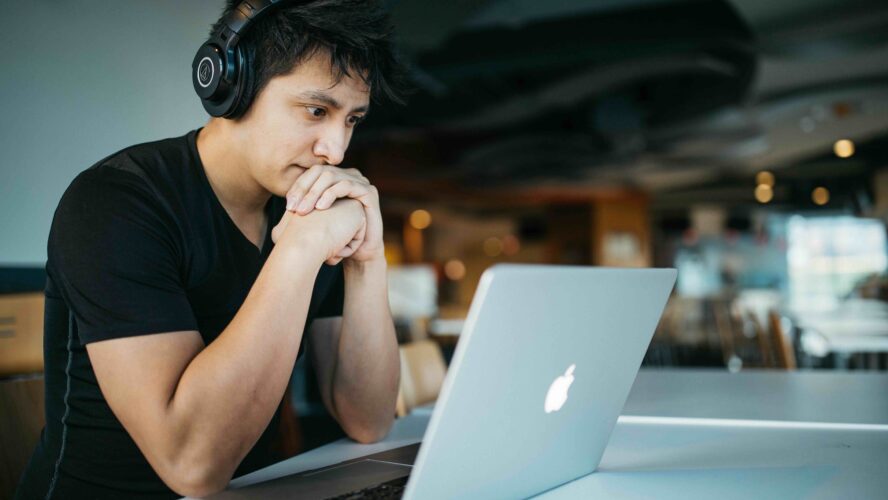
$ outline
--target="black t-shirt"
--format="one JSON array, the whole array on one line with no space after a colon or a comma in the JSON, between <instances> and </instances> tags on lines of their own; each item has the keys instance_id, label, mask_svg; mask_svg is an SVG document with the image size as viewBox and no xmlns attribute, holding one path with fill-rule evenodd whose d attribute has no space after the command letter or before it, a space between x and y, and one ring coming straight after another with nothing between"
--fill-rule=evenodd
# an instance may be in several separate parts
<instances>
[{"instance_id":1,"label":"black t-shirt","mask_svg":"<svg viewBox=\"0 0 888 500\"><path fill-rule=\"evenodd\" d=\"M236 314L273 247L270 233L285 211L285 199L272 196L265 208L269 221L262 252L242 234L219 202L208 181L196 147L197 130L183 136L130 147L102 160L76 177L63 196L53 218L48 247L44 346L45 370L46 426L19 485L16 498L178 498L159 478L111 410L101 392L84 345L90 342L162 332L198 330L206 345L214 341ZM341 316L344 297L343 267L322 265L314 284L293 284L313 287L306 326L316 317ZM282 459L270 447L276 439L280 415L278 410L261 437L235 472L236 477ZM136 391L140 380L131 380Z\"/></svg>"}]
</instances>

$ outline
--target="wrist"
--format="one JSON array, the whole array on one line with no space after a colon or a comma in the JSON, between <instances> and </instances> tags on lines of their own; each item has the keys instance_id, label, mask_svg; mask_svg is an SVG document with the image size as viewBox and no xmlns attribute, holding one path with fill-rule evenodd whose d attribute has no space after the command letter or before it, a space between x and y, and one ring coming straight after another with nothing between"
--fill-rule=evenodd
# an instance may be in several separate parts
<instances>
[{"instance_id":1,"label":"wrist","mask_svg":"<svg viewBox=\"0 0 888 500\"><path fill-rule=\"evenodd\" d=\"M325 254L326 249L320 244L318 244L319 238L301 237L295 237L279 242L275 249L280 248L282 252L291 256L292 258L310 262L319 268L329 256Z\"/></svg>"},{"instance_id":2,"label":"wrist","mask_svg":"<svg viewBox=\"0 0 888 500\"><path fill-rule=\"evenodd\" d=\"M353 258L347 258L343 260L343 266L344 272L358 275L362 275L376 271L385 271L387 268L387 263L385 259L384 254L380 254L369 259L357 260Z\"/></svg>"}]
</instances>

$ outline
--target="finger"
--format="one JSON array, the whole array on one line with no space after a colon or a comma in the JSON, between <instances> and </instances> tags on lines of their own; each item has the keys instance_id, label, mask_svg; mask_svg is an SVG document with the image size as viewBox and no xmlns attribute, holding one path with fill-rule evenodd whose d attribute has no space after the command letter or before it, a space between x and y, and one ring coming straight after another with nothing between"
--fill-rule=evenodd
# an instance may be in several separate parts
<instances>
[{"instance_id":1,"label":"finger","mask_svg":"<svg viewBox=\"0 0 888 500\"><path fill-rule=\"evenodd\" d=\"M285 211L281 219L278 223L272 230L272 240L275 245L277 242L280 238L288 225L293 215L292 213Z\"/></svg>"},{"instance_id":2,"label":"finger","mask_svg":"<svg viewBox=\"0 0 888 500\"><path fill-rule=\"evenodd\" d=\"M341 249L336 255L337 257L346 258L347 258L353 255L356 249L357 248L352 248L352 247L351 243Z\"/></svg>"},{"instance_id":3,"label":"finger","mask_svg":"<svg viewBox=\"0 0 888 500\"><path fill-rule=\"evenodd\" d=\"M364 223L356 235L340 253L343 254L347 252L347 255L340 255L344 257L349 257L356 253L360 247L364 244L366 232L366 223Z\"/></svg>"},{"instance_id":4,"label":"finger","mask_svg":"<svg viewBox=\"0 0 888 500\"><path fill-rule=\"evenodd\" d=\"M354 168L348 168L344 170L352 177L358 179L361 183L365 184L369 184L369 179L364 176L358 169Z\"/></svg>"},{"instance_id":5,"label":"finger","mask_svg":"<svg viewBox=\"0 0 888 500\"><path fill-rule=\"evenodd\" d=\"M366 219L365 219L360 228L354 239L360 242L362 244L366 237L367 227L367 223Z\"/></svg>"},{"instance_id":6,"label":"finger","mask_svg":"<svg viewBox=\"0 0 888 500\"><path fill-rule=\"evenodd\" d=\"M359 240L355 240L348 246L351 250L349 257L357 253L364 244L366 240L363 239Z\"/></svg>"},{"instance_id":7,"label":"finger","mask_svg":"<svg viewBox=\"0 0 888 500\"><path fill-rule=\"evenodd\" d=\"M302 198L297 207L296 212L304 215L310 213L314 208L320 196L332 186L341 180L341 175L331 170L327 170L320 175L315 182Z\"/></svg>"},{"instance_id":8,"label":"finger","mask_svg":"<svg viewBox=\"0 0 888 500\"><path fill-rule=\"evenodd\" d=\"M317 180L329 167L325 165L314 165L300 175L295 182L286 195L287 201L287 210L295 211L298 204L311 187Z\"/></svg>"},{"instance_id":9,"label":"finger","mask_svg":"<svg viewBox=\"0 0 888 500\"><path fill-rule=\"evenodd\" d=\"M358 199L369 193L368 187L364 185L356 183L351 180L344 180L335 184L326 190L320 197L315 204L315 208L320 209L328 209L338 198L351 198Z\"/></svg>"}]
</instances>

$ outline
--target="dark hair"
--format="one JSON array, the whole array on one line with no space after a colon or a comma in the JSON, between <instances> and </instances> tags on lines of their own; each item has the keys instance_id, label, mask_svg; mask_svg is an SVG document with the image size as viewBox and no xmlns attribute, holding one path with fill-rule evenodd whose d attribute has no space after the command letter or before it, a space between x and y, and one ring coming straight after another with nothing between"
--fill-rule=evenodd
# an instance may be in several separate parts
<instances>
[{"instance_id":1,"label":"dark hair","mask_svg":"<svg viewBox=\"0 0 888 500\"><path fill-rule=\"evenodd\" d=\"M373 101L390 101L403 104L404 69L396 57L391 39L391 27L387 14L376 0L319 0L308 2L296 2L278 7L253 24L239 43L251 61L253 79L244 91L250 103L273 77L289 73L300 63L318 53L326 52L329 56L336 82L345 76L360 78L369 87ZM211 33L220 25L222 19L236 8L243 0L228 0L221 18L212 26Z\"/></svg>"}]
</instances>

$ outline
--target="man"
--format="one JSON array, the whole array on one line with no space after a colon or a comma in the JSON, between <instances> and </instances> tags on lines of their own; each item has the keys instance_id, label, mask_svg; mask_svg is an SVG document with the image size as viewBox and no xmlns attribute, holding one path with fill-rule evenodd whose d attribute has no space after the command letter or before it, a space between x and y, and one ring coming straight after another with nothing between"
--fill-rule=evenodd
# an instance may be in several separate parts
<instances>
[{"instance_id":1,"label":"man","mask_svg":"<svg viewBox=\"0 0 888 500\"><path fill-rule=\"evenodd\" d=\"M396 67L387 38L387 21L376 6L364 1L325 0L277 6L247 31L240 43L250 55L255 77L247 91L250 106L237 118L211 118L205 127L178 138L137 145L109 156L78 176L65 193L54 216L48 247L45 338L46 426L17 491L17 498L174 498L181 495L202 496L224 489L230 479L280 460L269 449L275 440L281 402L297 356L308 346L324 404L348 435L361 443L380 440L392 425L399 374L398 352L388 302L378 193L357 170L339 167L356 124L366 115L371 95L395 97L392 82ZM240 3L231 0L222 19Z\"/></svg>"}]
</instances>

